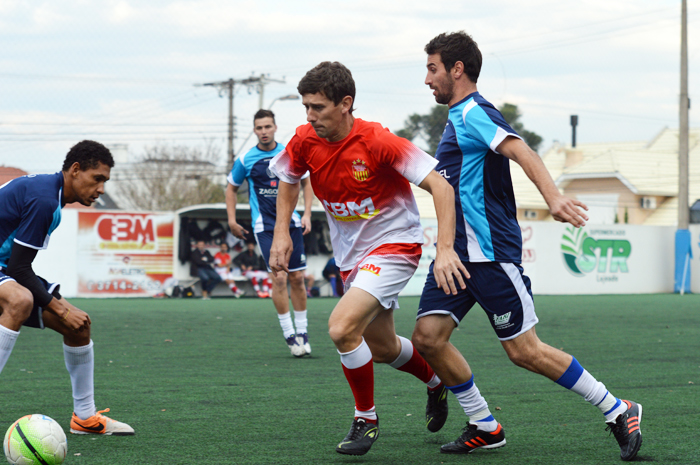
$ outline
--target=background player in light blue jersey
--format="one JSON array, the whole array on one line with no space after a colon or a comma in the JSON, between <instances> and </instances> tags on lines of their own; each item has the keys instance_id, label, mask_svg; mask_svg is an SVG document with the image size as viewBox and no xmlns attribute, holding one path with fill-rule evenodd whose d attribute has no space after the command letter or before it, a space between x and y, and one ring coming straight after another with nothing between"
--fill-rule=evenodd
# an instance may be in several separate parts
<instances>
[{"instance_id":1,"label":"background player in light blue jersey","mask_svg":"<svg viewBox=\"0 0 700 465\"><path fill-rule=\"evenodd\" d=\"M24 176L13 180L0 187L0 373L5 365L17 340L21 326L52 329L62 335L65 364L71 379L74 410L70 424L70 432L77 434L133 435L134 431L130 426L102 415L106 410L97 413L94 400L94 358L90 316L61 297L58 284L48 282L34 273L32 263L38 251L47 248L51 234L60 223L62 207L68 203L78 202L89 207L104 191L104 185L114 164L111 154L103 145L93 141L82 141L69 150L62 171L54 174Z\"/></svg>"},{"instance_id":2,"label":"background player in light blue jersey","mask_svg":"<svg viewBox=\"0 0 700 465\"><path fill-rule=\"evenodd\" d=\"M237 191L244 180L248 180L249 200L255 236L269 270L270 251L276 218L276 205L279 180L269 171L269 162L285 146L276 142L274 136L277 129L273 112L261 109L254 115L254 131L258 139L258 144L236 160L229 176L226 191L226 202L230 229L234 236L244 239L248 232L236 220ZM300 357L311 353L308 337L306 304L307 298L304 280L304 273L306 262L302 236L311 232L311 203L314 197L308 178L302 181L305 207L304 215L300 217L295 211L290 224L290 233L294 242L294 251L290 260L289 273L278 273L272 277L272 299L277 312L284 337L293 356ZM294 322L292 321L289 306L289 294L287 290L287 280L290 284L292 306L294 310Z\"/></svg>"},{"instance_id":3,"label":"background player in light blue jersey","mask_svg":"<svg viewBox=\"0 0 700 465\"><path fill-rule=\"evenodd\" d=\"M537 320L529 279L521 268L522 244L509 168L509 159L518 163L543 196L554 219L580 227L585 225L587 207L579 201L565 197L560 193L538 155L527 146L492 105L477 92L476 84L481 68L481 54L475 42L464 32L438 35L425 46L428 55L426 84L432 89L437 103L449 105L449 119L436 153L439 163L435 169L453 185L458 216L455 248L470 275L465 287L448 295L437 287L431 268L421 299L413 340L416 347L459 401L469 419L463 434L455 441L440 447L443 453L468 453L480 448L497 448L506 444L503 428L494 418L475 384L471 370L463 356L449 341L451 334L473 305L478 302L485 311L509 358L517 365L545 376L579 395L600 409L619 444L622 460L631 460L636 456L642 441L640 427L642 405L616 398L571 356L540 341L535 332Z\"/></svg>"}]
</instances>

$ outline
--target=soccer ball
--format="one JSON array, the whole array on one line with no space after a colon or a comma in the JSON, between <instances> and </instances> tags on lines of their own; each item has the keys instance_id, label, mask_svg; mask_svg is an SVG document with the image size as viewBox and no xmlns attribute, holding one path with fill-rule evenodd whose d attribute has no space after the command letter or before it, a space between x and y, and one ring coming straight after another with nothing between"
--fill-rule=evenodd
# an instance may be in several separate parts
<instances>
[{"instance_id":1,"label":"soccer ball","mask_svg":"<svg viewBox=\"0 0 700 465\"><path fill-rule=\"evenodd\" d=\"M25 415L11 425L7 431L4 439L3 446L5 455L10 464L17 465L57 465L63 463L67 453L67 441L64 431L56 421L47 416L41 414Z\"/></svg>"}]
</instances>

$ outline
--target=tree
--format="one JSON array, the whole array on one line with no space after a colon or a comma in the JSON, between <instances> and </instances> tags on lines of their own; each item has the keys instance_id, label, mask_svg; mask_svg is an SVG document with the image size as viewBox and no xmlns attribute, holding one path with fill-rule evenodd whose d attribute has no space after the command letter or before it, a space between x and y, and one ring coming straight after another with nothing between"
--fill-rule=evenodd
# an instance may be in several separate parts
<instances>
[{"instance_id":1,"label":"tree","mask_svg":"<svg viewBox=\"0 0 700 465\"><path fill-rule=\"evenodd\" d=\"M522 116L517 106L509 103L504 103L499 109L499 110L508 124L521 136L532 150L537 151L543 140L541 136L533 132L526 130L523 125L519 120Z\"/></svg>"},{"instance_id":2,"label":"tree","mask_svg":"<svg viewBox=\"0 0 700 465\"><path fill-rule=\"evenodd\" d=\"M435 105L428 114L413 114L408 117L404 123L404 128L395 132L398 136L403 137L409 140L413 140L419 136L428 143L428 147L427 152L434 156L443 133L448 116L449 110L446 105ZM509 103L505 103L499 109L507 123L517 132L534 151L537 151L542 142L542 137L535 133L525 129L523 125L519 120L522 116L517 106Z\"/></svg>"},{"instance_id":3,"label":"tree","mask_svg":"<svg viewBox=\"0 0 700 465\"><path fill-rule=\"evenodd\" d=\"M413 114L408 117L404 124L404 128L396 132L397 135L412 141L419 136L428 143L428 147L427 152L434 156L443 133L447 121L449 109L446 105L436 105L431 109L430 113L423 115L417 114Z\"/></svg>"},{"instance_id":4,"label":"tree","mask_svg":"<svg viewBox=\"0 0 700 465\"><path fill-rule=\"evenodd\" d=\"M223 181L224 169L217 166L220 156L220 150L209 141L202 147L191 147L183 145L168 145L164 144L147 147L143 156L135 163L128 164L125 168L115 166L113 182L117 196L116 202L120 207L154 211L173 211L190 205L225 202L223 184L216 181Z\"/></svg>"}]
</instances>

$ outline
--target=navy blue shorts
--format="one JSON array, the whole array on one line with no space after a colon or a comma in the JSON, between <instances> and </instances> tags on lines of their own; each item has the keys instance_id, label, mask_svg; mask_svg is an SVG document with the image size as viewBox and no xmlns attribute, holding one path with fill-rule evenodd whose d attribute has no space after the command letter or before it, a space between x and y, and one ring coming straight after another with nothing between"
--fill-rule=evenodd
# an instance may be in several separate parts
<instances>
[{"instance_id":1,"label":"navy blue shorts","mask_svg":"<svg viewBox=\"0 0 700 465\"><path fill-rule=\"evenodd\" d=\"M43 318L42 319L43 309L35 305L33 308L29 317L22 325L35 328L44 329ZM44 286L47 291L55 297L60 299L60 292L59 294L60 285L56 283L50 283L43 278L37 276ZM0 285L7 281L14 281L14 279L6 275L0 269Z\"/></svg>"},{"instance_id":2,"label":"navy blue shorts","mask_svg":"<svg viewBox=\"0 0 700 465\"><path fill-rule=\"evenodd\" d=\"M293 251L289 261L288 268L290 272L304 270L307 268L305 251L304 252L303 234L301 228L290 228L290 234L293 244ZM264 231L259 233L255 233L256 240L261 250L269 272L271 272L269 265L270 251L273 238L273 231Z\"/></svg>"},{"instance_id":3,"label":"navy blue shorts","mask_svg":"<svg viewBox=\"0 0 700 465\"><path fill-rule=\"evenodd\" d=\"M417 318L433 314L441 314L450 315L458 326L475 303L479 304L487 314L491 324L500 340L510 340L532 328L538 321L535 311L529 278L523 274L523 268L518 264L487 262L480 263L462 262L472 277L466 281L467 288L463 290L458 288L458 295L447 294L437 286L433 272L433 261L421 297Z\"/></svg>"}]
</instances>

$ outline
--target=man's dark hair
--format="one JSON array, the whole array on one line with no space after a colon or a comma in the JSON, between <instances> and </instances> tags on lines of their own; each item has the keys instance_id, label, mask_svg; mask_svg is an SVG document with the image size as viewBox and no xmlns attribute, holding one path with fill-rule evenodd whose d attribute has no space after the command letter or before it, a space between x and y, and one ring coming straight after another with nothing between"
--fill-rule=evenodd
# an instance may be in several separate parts
<instances>
[{"instance_id":1,"label":"man's dark hair","mask_svg":"<svg viewBox=\"0 0 700 465\"><path fill-rule=\"evenodd\" d=\"M425 52L430 55L439 53L446 70L450 71L457 61L461 61L464 66L465 72L469 78L473 83L477 82L480 72L482 64L482 56L477 44L471 37L463 31L452 33L442 33L431 40L425 47Z\"/></svg>"},{"instance_id":2,"label":"man's dark hair","mask_svg":"<svg viewBox=\"0 0 700 465\"><path fill-rule=\"evenodd\" d=\"M268 117L272 118L274 124L276 124L275 120L275 116L273 112L269 110L264 109L260 109L255 113L254 117L254 121L258 119L260 119Z\"/></svg>"},{"instance_id":3,"label":"man's dark hair","mask_svg":"<svg viewBox=\"0 0 700 465\"><path fill-rule=\"evenodd\" d=\"M345 96L351 96L354 104L356 91L354 79L349 69L339 62L331 62L327 61L321 63L306 73L299 83L297 89L300 95L322 93L337 106ZM353 109L352 107L349 112L352 113Z\"/></svg>"},{"instance_id":4,"label":"man's dark hair","mask_svg":"<svg viewBox=\"0 0 700 465\"><path fill-rule=\"evenodd\" d=\"M112 168L115 164L111 153L107 147L97 142L89 140L83 140L72 147L69 151L65 158L62 170L67 172L75 162L78 162L82 171L96 168L102 163Z\"/></svg>"}]
</instances>

